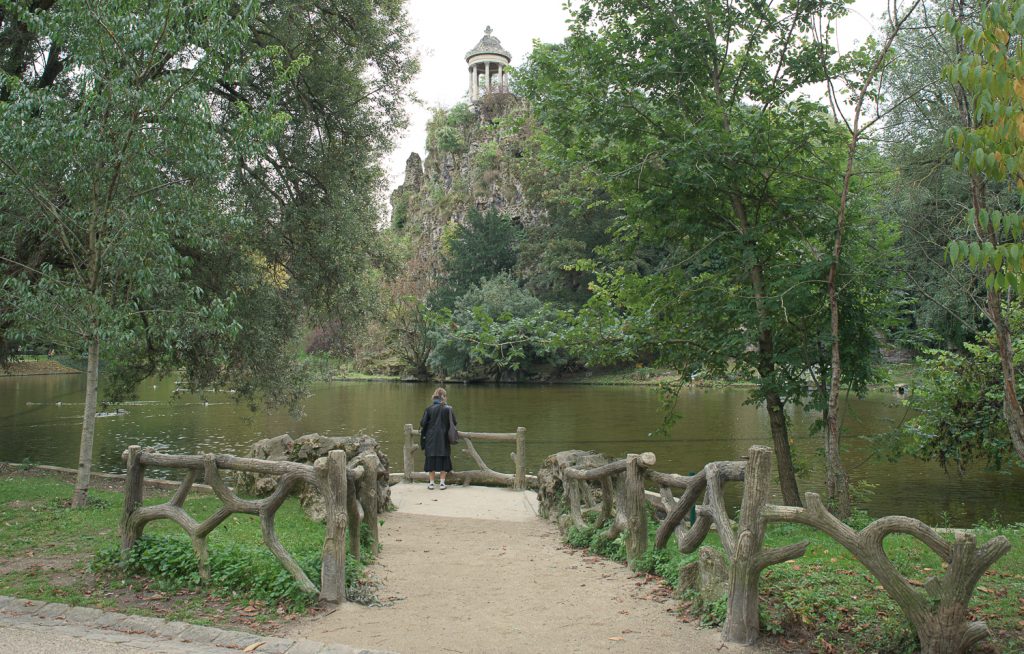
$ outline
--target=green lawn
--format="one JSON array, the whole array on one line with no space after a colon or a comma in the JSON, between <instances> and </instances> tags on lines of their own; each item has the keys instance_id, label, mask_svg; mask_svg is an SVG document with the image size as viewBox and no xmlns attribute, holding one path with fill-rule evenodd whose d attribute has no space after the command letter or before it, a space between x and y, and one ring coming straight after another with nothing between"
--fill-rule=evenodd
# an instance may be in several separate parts
<instances>
[{"instance_id":1,"label":"green lawn","mask_svg":"<svg viewBox=\"0 0 1024 654\"><path fill-rule=\"evenodd\" d=\"M852 555L823 533L799 524L770 525L766 545L775 546L806 540L811 542L804 557L765 569L761 583L762 629L781 640L796 641L817 652L908 654L916 651L916 636L900 610L871 575ZM1010 654L1024 651L1024 525L995 526L981 525L974 530L980 544L1001 533L1011 541L1011 550L983 576L972 603L972 615L985 620L994 635L977 650ZM886 552L906 577L920 583L942 570L940 560L920 542L908 536L890 536L886 541ZM662 576L669 585L677 586L679 567L696 559L696 554L680 555L673 537L663 551L648 550L638 569ZM566 542L616 560L625 560L624 536L610 542L600 539L599 530L570 528ZM684 612L707 625L720 625L725 619L725 600L705 604L694 593L682 593ZM713 531L704 544L718 548L718 539ZM657 523L650 521L651 543Z\"/></svg>"},{"instance_id":2,"label":"green lawn","mask_svg":"<svg viewBox=\"0 0 1024 654\"><path fill-rule=\"evenodd\" d=\"M188 539L178 525L163 519L147 525L143 538L130 555L128 568L120 566L117 526L124 497L114 489L92 489L89 508L74 511L66 506L73 485L57 477L16 471L0 475L0 539L4 544L0 567L0 594L40 600L120 610L208 624L253 625L279 620L291 613L305 611L316 599L303 593L263 543L257 516L233 514L209 536L211 583L200 585L196 560ZM290 498L278 512L275 523L279 538L314 583L318 583L324 525L308 520L297 501ZM220 508L220 501L210 495L192 494L184 508L200 521ZM346 571L350 585L360 586L363 563L349 559ZM146 505L166 502L171 493L146 489Z\"/></svg>"}]
</instances>

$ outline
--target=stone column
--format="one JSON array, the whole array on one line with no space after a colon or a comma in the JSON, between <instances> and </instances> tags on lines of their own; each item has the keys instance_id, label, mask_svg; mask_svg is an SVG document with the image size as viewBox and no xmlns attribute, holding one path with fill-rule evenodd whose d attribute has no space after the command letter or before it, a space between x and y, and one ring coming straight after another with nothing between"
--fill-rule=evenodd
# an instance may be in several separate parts
<instances>
[{"instance_id":1,"label":"stone column","mask_svg":"<svg viewBox=\"0 0 1024 654\"><path fill-rule=\"evenodd\" d=\"M502 94L505 90L504 79L504 65L498 63L498 92Z\"/></svg>"},{"instance_id":2,"label":"stone column","mask_svg":"<svg viewBox=\"0 0 1024 654\"><path fill-rule=\"evenodd\" d=\"M471 101L475 99L474 94L475 96L474 89L476 79L475 72L475 65L470 66L469 73L469 82L470 82L468 91L469 93L469 98Z\"/></svg>"},{"instance_id":3,"label":"stone column","mask_svg":"<svg viewBox=\"0 0 1024 654\"><path fill-rule=\"evenodd\" d=\"M491 85L492 81L491 74L491 70L490 72L491 67L490 62L485 62L486 70L486 76L485 93L491 93Z\"/></svg>"}]
</instances>

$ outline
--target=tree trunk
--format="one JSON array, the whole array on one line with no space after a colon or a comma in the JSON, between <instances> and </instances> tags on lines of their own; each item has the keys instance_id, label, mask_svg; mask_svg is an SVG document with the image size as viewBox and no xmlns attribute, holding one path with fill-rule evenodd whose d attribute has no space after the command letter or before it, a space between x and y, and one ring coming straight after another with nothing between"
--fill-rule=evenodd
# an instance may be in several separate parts
<instances>
[{"instance_id":1,"label":"tree trunk","mask_svg":"<svg viewBox=\"0 0 1024 654\"><path fill-rule=\"evenodd\" d=\"M997 341L998 354L1002 371L1004 396L1003 409L1012 445L1017 456L1024 462L1024 412L1019 401L1014 362L1014 352L1010 330L1002 314L1000 293L993 287L988 287L986 295L986 312L993 325ZM972 203L975 218L974 227L979 239L988 241L998 246L998 238L990 225L988 229L983 229L977 217L986 204L986 190L983 181L973 176L971 182ZM989 265L986 272L993 271Z\"/></svg>"},{"instance_id":2,"label":"tree trunk","mask_svg":"<svg viewBox=\"0 0 1024 654\"><path fill-rule=\"evenodd\" d=\"M826 414L826 432L825 447L827 495L839 519L846 519L851 513L848 477L842 463L840 450L839 415L838 403L842 377L839 317L836 282L838 260L841 254L841 250L845 213L845 205L848 180L844 180L845 184L839 219L835 236L833 257L828 276L828 292L830 309L831 349L831 377ZM852 160L851 152L847 173Z\"/></svg>"},{"instance_id":3,"label":"tree trunk","mask_svg":"<svg viewBox=\"0 0 1024 654\"><path fill-rule=\"evenodd\" d=\"M787 422L784 412L784 404L777 393L766 393L766 405L768 411L774 449L779 470L779 478L784 504L791 506L802 506L789 442Z\"/></svg>"},{"instance_id":4,"label":"tree trunk","mask_svg":"<svg viewBox=\"0 0 1024 654\"><path fill-rule=\"evenodd\" d=\"M849 147L838 214L831 261L827 281L827 288L830 312L831 350L831 377L826 414L826 433L825 446L827 495L837 516L844 520L850 516L852 510L849 487L849 479L842 462L840 448L839 417L838 405L842 379L840 321L837 292L838 265L841 257L850 184L858 139L857 125L861 104L859 100L854 120L854 131Z\"/></svg>"},{"instance_id":5,"label":"tree trunk","mask_svg":"<svg viewBox=\"0 0 1024 654\"><path fill-rule=\"evenodd\" d=\"M98 394L99 368L99 338L95 335L89 340L88 350L87 381L85 404L81 437L77 480L72 501L72 508L83 508L87 502L87 494L90 481Z\"/></svg>"},{"instance_id":6,"label":"tree trunk","mask_svg":"<svg viewBox=\"0 0 1024 654\"><path fill-rule=\"evenodd\" d=\"M1012 444L1017 456L1024 462L1024 412L1018 399L1018 392L1014 364L1014 351L1009 328L1002 315L999 295L993 288L987 291L987 312L995 330L1002 373L1004 395L1003 410Z\"/></svg>"},{"instance_id":7,"label":"tree trunk","mask_svg":"<svg viewBox=\"0 0 1024 654\"><path fill-rule=\"evenodd\" d=\"M792 506L802 506L790 448L787 425L782 398L774 391L769 391L764 394L769 417L774 449L779 470L780 484L785 504ZM766 290L763 267L758 261L750 269L750 281L758 317L762 324L758 336L758 361L757 368L762 388L773 383L772 376L775 370L773 334L769 326L769 312L765 302ZM733 212L739 222L741 234L746 235L751 231L744 204L738 195L733 195L731 199Z\"/></svg>"}]
</instances>

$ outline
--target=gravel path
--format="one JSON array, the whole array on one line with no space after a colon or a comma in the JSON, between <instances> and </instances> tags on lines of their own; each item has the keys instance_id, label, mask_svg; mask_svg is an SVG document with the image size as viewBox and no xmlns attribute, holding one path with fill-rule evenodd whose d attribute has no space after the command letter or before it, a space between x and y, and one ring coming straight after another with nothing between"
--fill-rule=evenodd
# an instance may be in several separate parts
<instances>
[{"instance_id":1,"label":"gravel path","mask_svg":"<svg viewBox=\"0 0 1024 654\"><path fill-rule=\"evenodd\" d=\"M346 604L332 613L300 622L290 629L290 636L407 653L424 652L486 653L491 652L685 652L693 654L715 654L757 651L722 644L717 630L702 630L679 620L671 610L674 603L657 582L633 575L625 566L574 551L561 545L555 526L537 517L535 496L508 490L455 486L443 491L428 491L425 484L400 484L391 489L398 511L387 515L380 536L384 550L370 572L382 583L377 595L389 605L380 608Z\"/></svg>"}]
</instances>

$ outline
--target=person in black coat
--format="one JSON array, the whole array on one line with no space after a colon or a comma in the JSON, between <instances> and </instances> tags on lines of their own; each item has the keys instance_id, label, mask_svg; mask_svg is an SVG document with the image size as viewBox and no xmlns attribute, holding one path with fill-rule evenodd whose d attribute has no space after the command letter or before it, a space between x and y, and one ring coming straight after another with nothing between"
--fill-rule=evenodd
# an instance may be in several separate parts
<instances>
[{"instance_id":1,"label":"person in black coat","mask_svg":"<svg viewBox=\"0 0 1024 654\"><path fill-rule=\"evenodd\" d=\"M432 398L432 405L425 410L421 422L420 445L425 457L424 471L429 472L429 480L428 489L434 489L435 472L440 472L440 489L446 489L446 474L452 470L451 447L448 438L449 426L457 424L452 408L448 405L445 388L437 388L434 392Z\"/></svg>"}]
</instances>

